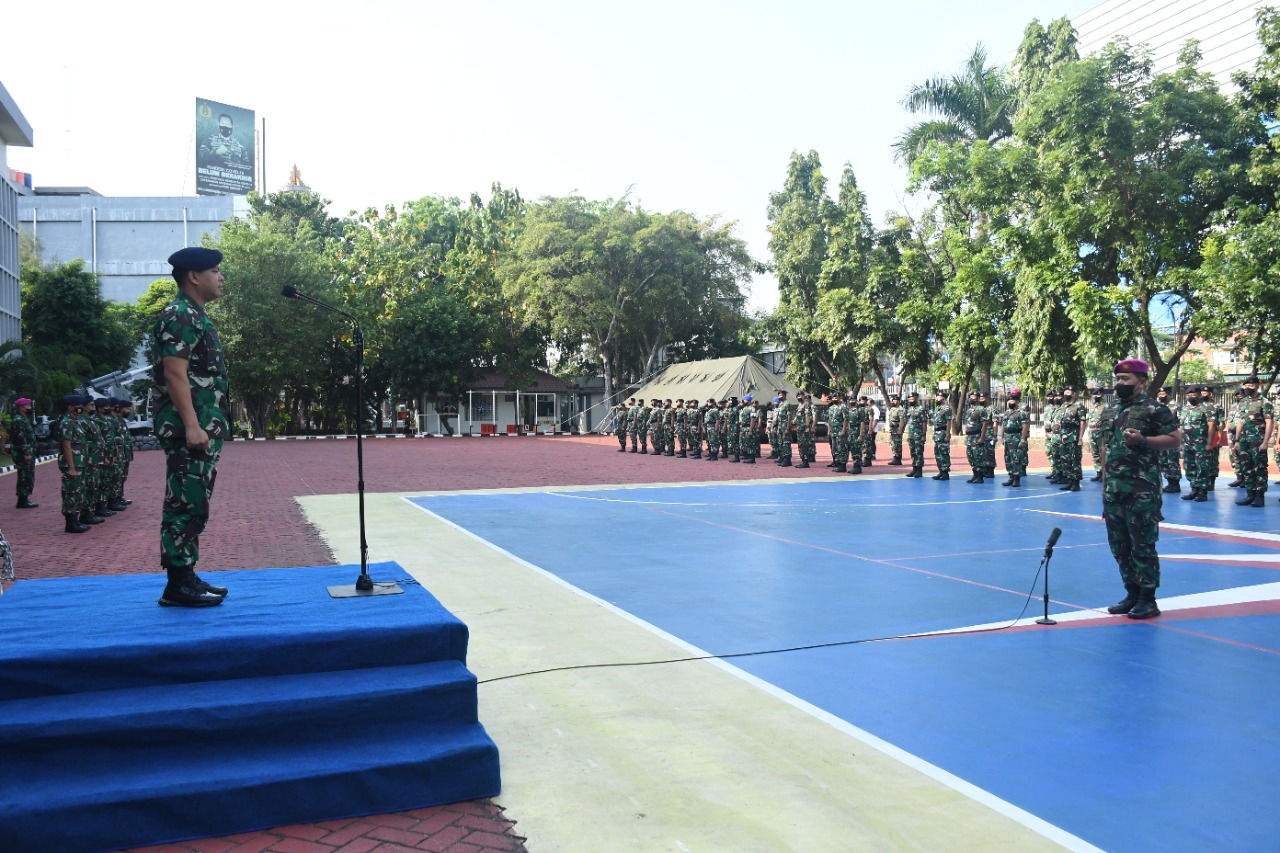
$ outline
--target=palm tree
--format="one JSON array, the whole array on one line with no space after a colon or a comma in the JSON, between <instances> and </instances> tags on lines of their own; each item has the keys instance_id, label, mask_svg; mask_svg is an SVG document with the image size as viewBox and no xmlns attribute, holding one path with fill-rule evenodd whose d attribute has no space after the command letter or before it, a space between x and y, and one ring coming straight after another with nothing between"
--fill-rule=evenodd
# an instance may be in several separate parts
<instances>
[{"instance_id":1,"label":"palm tree","mask_svg":"<svg viewBox=\"0 0 1280 853\"><path fill-rule=\"evenodd\" d=\"M984 140L994 142L1012 136L1012 119L1017 103L1016 89L1007 72L1001 67L987 67L987 50L979 42L959 73L946 77L936 77L911 87L901 104L912 113L933 113L935 118L912 125L894 145L896 156L908 165L924 152L930 142L937 141L944 144L960 141Z\"/></svg>"}]
</instances>

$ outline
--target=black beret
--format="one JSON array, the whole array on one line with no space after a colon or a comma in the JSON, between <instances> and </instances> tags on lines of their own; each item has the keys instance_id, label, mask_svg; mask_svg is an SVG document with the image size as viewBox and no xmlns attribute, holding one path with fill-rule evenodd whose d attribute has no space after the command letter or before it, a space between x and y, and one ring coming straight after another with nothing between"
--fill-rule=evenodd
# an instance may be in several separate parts
<instances>
[{"instance_id":1,"label":"black beret","mask_svg":"<svg viewBox=\"0 0 1280 853\"><path fill-rule=\"evenodd\" d=\"M1070 391L1074 393L1076 389L1075 389L1074 385L1068 385L1064 386L1064 391Z\"/></svg>"},{"instance_id":2,"label":"black beret","mask_svg":"<svg viewBox=\"0 0 1280 853\"><path fill-rule=\"evenodd\" d=\"M81 395L81 405L92 405L96 406L98 401L90 395Z\"/></svg>"},{"instance_id":3,"label":"black beret","mask_svg":"<svg viewBox=\"0 0 1280 853\"><path fill-rule=\"evenodd\" d=\"M1172 393L1172 387L1165 385L1167 386L1162 386L1159 390L1163 393Z\"/></svg>"},{"instance_id":4,"label":"black beret","mask_svg":"<svg viewBox=\"0 0 1280 853\"><path fill-rule=\"evenodd\" d=\"M78 406L83 404L83 398L77 394L66 394L62 398L64 406Z\"/></svg>"},{"instance_id":5,"label":"black beret","mask_svg":"<svg viewBox=\"0 0 1280 853\"><path fill-rule=\"evenodd\" d=\"M176 269L195 271L199 272L219 266L224 256L219 250L202 247L188 247L175 252L168 258L168 262Z\"/></svg>"}]
</instances>

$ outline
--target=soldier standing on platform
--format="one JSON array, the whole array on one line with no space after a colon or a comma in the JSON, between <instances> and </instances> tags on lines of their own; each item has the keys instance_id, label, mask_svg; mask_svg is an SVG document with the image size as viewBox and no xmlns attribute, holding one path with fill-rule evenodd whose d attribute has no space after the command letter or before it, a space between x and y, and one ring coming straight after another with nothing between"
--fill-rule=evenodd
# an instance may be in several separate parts
<instances>
[{"instance_id":1,"label":"soldier standing on platform","mask_svg":"<svg viewBox=\"0 0 1280 853\"><path fill-rule=\"evenodd\" d=\"M35 464L37 445L35 433L31 420L33 401L26 397L15 400L15 413L12 417L10 435L12 456L16 472L16 509L36 509L39 504L32 503L29 498L34 488Z\"/></svg>"},{"instance_id":2,"label":"soldier standing on platform","mask_svg":"<svg viewBox=\"0 0 1280 853\"><path fill-rule=\"evenodd\" d=\"M963 427L965 435L966 456L972 472L971 478L965 482L977 484L985 483L984 475L986 466L985 455L985 440L988 423L985 411L979 402L979 395L977 391L971 391L968 396L968 403L963 416Z\"/></svg>"},{"instance_id":3,"label":"soldier standing on platform","mask_svg":"<svg viewBox=\"0 0 1280 853\"><path fill-rule=\"evenodd\" d=\"M843 473L847 471L848 452L848 424L847 409L844 404L842 395L838 392L833 392L829 397L827 416L832 461L829 466L837 473Z\"/></svg>"},{"instance_id":4,"label":"soldier standing on platform","mask_svg":"<svg viewBox=\"0 0 1280 853\"><path fill-rule=\"evenodd\" d=\"M62 476L62 511L65 521L64 531L70 533L81 533L89 530L89 526L79 520L85 505L83 491L86 480L86 466L84 460L84 439L82 423L80 419L84 400L80 395L70 394L62 398L65 410L58 423L56 436L60 444L58 463Z\"/></svg>"},{"instance_id":5,"label":"soldier standing on platform","mask_svg":"<svg viewBox=\"0 0 1280 853\"><path fill-rule=\"evenodd\" d=\"M935 461L939 472L931 478L942 481L949 481L949 471L951 466L950 449L950 424L953 418L953 413L945 392L939 389L935 393L935 399L930 418L933 429ZM913 476L920 477L922 473L917 473Z\"/></svg>"},{"instance_id":6,"label":"soldier standing on platform","mask_svg":"<svg viewBox=\"0 0 1280 853\"><path fill-rule=\"evenodd\" d=\"M1002 486L1021 487L1021 478L1025 476L1028 462L1028 446L1030 422L1028 414L1021 406L1021 391L1015 387L1010 393L1005 412L999 418L999 431L1004 443L1004 462L1008 476Z\"/></svg>"},{"instance_id":7,"label":"soldier standing on platform","mask_svg":"<svg viewBox=\"0 0 1280 853\"><path fill-rule=\"evenodd\" d=\"M1149 370L1147 363L1137 359L1128 359L1115 365L1116 417L1109 431L1104 451L1104 471L1103 516L1107 530L1110 549L1117 562L1127 597L1108 608L1110 614L1125 614L1134 619L1145 619L1160 615L1155 597L1160 581L1160 568L1156 545L1159 535L1162 499L1157 453L1181 442L1181 434L1174 416L1167 407L1148 397L1145 392Z\"/></svg>"},{"instance_id":8,"label":"soldier standing on platform","mask_svg":"<svg viewBox=\"0 0 1280 853\"><path fill-rule=\"evenodd\" d=\"M909 393L904 411L904 428L911 460L911 471L904 476L917 478L921 477L924 463L926 436L926 429L928 422L928 412L921 403L918 393L913 391Z\"/></svg>"},{"instance_id":9,"label":"soldier standing on platform","mask_svg":"<svg viewBox=\"0 0 1280 853\"><path fill-rule=\"evenodd\" d=\"M1236 432L1236 444L1241 466L1241 485L1247 493L1236 501L1237 505L1257 507L1263 507L1268 484L1268 466L1266 449L1270 444L1273 435L1274 419L1272 403L1258 394L1259 381L1256 375L1243 380L1242 389L1244 396Z\"/></svg>"},{"instance_id":10,"label":"soldier standing on platform","mask_svg":"<svg viewBox=\"0 0 1280 853\"><path fill-rule=\"evenodd\" d=\"M1089 406L1086 420L1089 438L1091 456L1095 474L1090 482L1099 482L1103 479L1102 456L1102 450L1105 439L1106 431L1109 427L1109 407L1104 403L1102 388L1091 388L1092 402Z\"/></svg>"},{"instance_id":11,"label":"soldier standing on platform","mask_svg":"<svg viewBox=\"0 0 1280 853\"><path fill-rule=\"evenodd\" d=\"M1181 450L1180 445L1170 450L1166 450L1159 455L1161 471L1167 482L1162 491L1166 493L1181 493L1180 482L1182 477L1181 456ZM1158 402L1168 407L1176 419L1180 416L1180 409L1172 397L1172 389L1168 386L1164 386L1159 391L1156 398Z\"/></svg>"},{"instance_id":12,"label":"soldier standing on platform","mask_svg":"<svg viewBox=\"0 0 1280 853\"><path fill-rule=\"evenodd\" d=\"M901 465L903 449L903 430L905 423L904 412L901 399L898 395L892 395L886 419L888 435L892 454L891 465Z\"/></svg>"},{"instance_id":13,"label":"soldier standing on platform","mask_svg":"<svg viewBox=\"0 0 1280 853\"><path fill-rule=\"evenodd\" d=\"M1207 501L1207 491L1216 472L1211 472L1212 454L1208 446L1209 437L1216 426L1213 419L1212 405L1206 405L1202 399L1200 386L1190 386L1187 390L1187 404L1181 408L1179 415L1180 428L1182 433L1182 454L1190 491L1181 499L1202 502Z\"/></svg>"}]
</instances>

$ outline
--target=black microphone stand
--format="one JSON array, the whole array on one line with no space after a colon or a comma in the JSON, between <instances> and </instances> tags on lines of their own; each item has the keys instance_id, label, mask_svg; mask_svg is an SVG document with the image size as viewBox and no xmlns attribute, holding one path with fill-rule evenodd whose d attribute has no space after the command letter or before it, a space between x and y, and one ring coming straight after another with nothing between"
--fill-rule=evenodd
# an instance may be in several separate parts
<instances>
[{"instance_id":1,"label":"black microphone stand","mask_svg":"<svg viewBox=\"0 0 1280 853\"><path fill-rule=\"evenodd\" d=\"M357 396L355 407L357 434L358 508L360 539L361 570L355 585L337 585L328 587L329 595L334 598L362 597L403 593L403 589L395 582L374 584L368 572L368 549L366 533L362 441L363 431L363 386L362 382L364 346L363 334L358 322L354 316L322 301L301 293L287 284L281 294L288 298L294 298L313 304L346 317L353 323L353 340L357 362L356 376Z\"/></svg>"},{"instance_id":2,"label":"black microphone stand","mask_svg":"<svg viewBox=\"0 0 1280 853\"><path fill-rule=\"evenodd\" d=\"M1035 620L1036 624L1047 625L1057 625L1056 621L1049 617L1049 565L1053 551L1053 544L1056 540L1056 534L1047 546L1042 559L1041 567L1044 572L1044 588L1043 597L1044 615L1040 618ZM1059 531L1055 527L1055 534Z\"/></svg>"}]
</instances>

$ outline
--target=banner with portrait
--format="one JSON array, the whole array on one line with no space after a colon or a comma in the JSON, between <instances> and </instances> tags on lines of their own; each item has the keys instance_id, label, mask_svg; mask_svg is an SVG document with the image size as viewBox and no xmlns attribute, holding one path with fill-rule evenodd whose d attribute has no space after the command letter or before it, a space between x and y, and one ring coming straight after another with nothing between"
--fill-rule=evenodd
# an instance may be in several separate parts
<instances>
[{"instance_id":1,"label":"banner with portrait","mask_svg":"<svg viewBox=\"0 0 1280 853\"><path fill-rule=\"evenodd\" d=\"M196 138L196 194L201 195L244 195L255 188L255 111L197 98Z\"/></svg>"}]
</instances>

